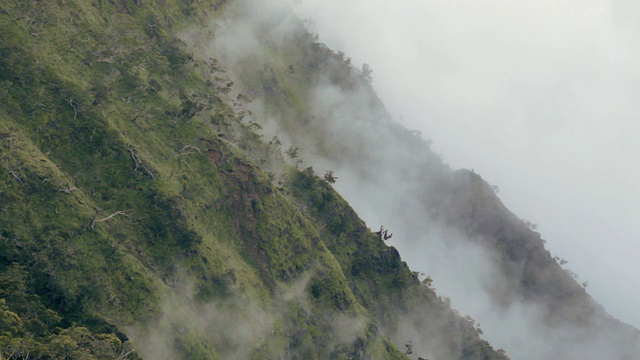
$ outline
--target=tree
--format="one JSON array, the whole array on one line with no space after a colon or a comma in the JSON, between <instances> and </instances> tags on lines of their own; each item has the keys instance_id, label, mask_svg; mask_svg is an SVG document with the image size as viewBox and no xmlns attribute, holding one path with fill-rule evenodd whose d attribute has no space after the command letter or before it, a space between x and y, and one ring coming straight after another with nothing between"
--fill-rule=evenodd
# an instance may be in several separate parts
<instances>
[{"instance_id":1,"label":"tree","mask_svg":"<svg viewBox=\"0 0 640 360\"><path fill-rule=\"evenodd\" d=\"M371 69L369 64L365 63L363 63L361 71L363 78L369 82L373 81L372 80L372 69Z\"/></svg>"},{"instance_id":2,"label":"tree","mask_svg":"<svg viewBox=\"0 0 640 360\"><path fill-rule=\"evenodd\" d=\"M303 174L307 177L314 177L315 175L314 169L311 165L303 170Z\"/></svg>"},{"instance_id":3,"label":"tree","mask_svg":"<svg viewBox=\"0 0 640 360\"><path fill-rule=\"evenodd\" d=\"M564 265L568 263L568 261L564 259L559 257L560 256L554 256L554 260L560 265Z\"/></svg>"},{"instance_id":4,"label":"tree","mask_svg":"<svg viewBox=\"0 0 640 360\"><path fill-rule=\"evenodd\" d=\"M388 232L387 228L386 230L381 224L379 231L374 233L377 235L381 238L381 240L385 241L391 238L392 238L393 234Z\"/></svg>"},{"instance_id":5,"label":"tree","mask_svg":"<svg viewBox=\"0 0 640 360\"><path fill-rule=\"evenodd\" d=\"M536 230L538 225L530 221L525 219L521 219L523 223L527 226L532 230Z\"/></svg>"},{"instance_id":6,"label":"tree","mask_svg":"<svg viewBox=\"0 0 640 360\"><path fill-rule=\"evenodd\" d=\"M279 136L273 136L271 140L268 144L278 149L278 151L279 151L282 144L278 137Z\"/></svg>"},{"instance_id":7,"label":"tree","mask_svg":"<svg viewBox=\"0 0 640 360\"><path fill-rule=\"evenodd\" d=\"M327 170L324 176L324 180L329 183L333 184L337 181L338 177L334 176L334 172L331 170Z\"/></svg>"},{"instance_id":8,"label":"tree","mask_svg":"<svg viewBox=\"0 0 640 360\"><path fill-rule=\"evenodd\" d=\"M298 157L298 153L299 149L300 148L292 146L284 153L289 156L289 158L293 160L294 159Z\"/></svg>"},{"instance_id":9,"label":"tree","mask_svg":"<svg viewBox=\"0 0 640 360\"><path fill-rule=\"evenodd\" d=\"M412 353L413 346L412 341L409 341L406 345L405 343L406 350L405 355L412 354L413 352Z\"/></svg>"}]
</instances>

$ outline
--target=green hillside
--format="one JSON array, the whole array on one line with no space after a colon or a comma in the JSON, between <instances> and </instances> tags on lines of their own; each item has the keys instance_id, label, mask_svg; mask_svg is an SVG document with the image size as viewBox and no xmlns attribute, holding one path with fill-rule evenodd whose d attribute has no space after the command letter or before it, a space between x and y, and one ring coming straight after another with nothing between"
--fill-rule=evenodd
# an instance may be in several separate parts
<instances>
[{"instance_id":1,"label":"green hillside","mask_svg":"<svg viewBox=\"0 0 640 360\"><path fill-rule=\"evenodd\" d=\"M313 20L302 21L270 3L241 2L225 13L225 21L210 21L209 27L187 30L182 36L199 57L219 56L237 86L254 100L248 107L269 138L276 134L285 148L300 150L287 161L301 167L312 165L322 171L329 169L339 178L337 185L359 211L392 223L404 251L418 252L420 241L428 242L430 237L442 236L457 244L439 255L446 260L461 256L452 249L483 249L483 263L476 271L481 272L483 267L496 268L489 278L479 279L495 313L503 316L523 311L512 320L534 327L528 330L555 352L553 358L599 358L634 359L640 351L640 332L612 317L590 297L585 288L546 250L540 233L508 210L497 196L493 187L472 170L452 170L430 149L430 141L423 139L419 133L406 129L392 119L373 90L371 69L365 64L358 69L344 53L337 53L317 41L318 37L307 31L307 24ZM323 205L325 196L301 196L322 206L315 217L323 219L330 231L337 235L338 242L322 239L342 264L348 278L349 260L341 257L343 253L356 254L357 230L342 223L343 217L332 215L332 207ZM429 333L430 327L400 320L400 334L410 328L422 334ZM396 329L399 317L385 318L386 309L380 312L385 329ZM433 334L418 339L430 349ZM515 343L535 343L525 333ZM357 255L351 262L351 272L358 274ZM380 273L366 277L385 278ZM239 30L240 23L249 28Z\"/></svg>"},{"instance_id":2,"label":"green hillside","mask_svg":"<svg viewBox=\"0 0 640 360\"><path fill-rule=\"evenodd\" d=\"M235 85L221 64L225 54L207 53L188 46L188 34L197 28L203 37L215 22L226 21L226 1L137 1L4 1L0 1L0 347L0 359L397 359L416 358L422 354L405 355L405 341L423 341L439 359L506 359L505 355L481 339L472 320L461 317L406 265L396 250L367 228L332 186L309 169L297 170L294 148L287 152L277 138L264 138L261 126L249 117L249 100L260 92L292 105L285 108L298 113L313 106L294 92L280 93L279 81L291 82L292 89L302 87L313 73L293 70L297 75L283 79L289 64L277 64L274 71L245 75L242 87ZM262 55L313 59L318 74L338 56L306 35L303 42ZM425 332L399 339L405 321Z\"/></svg>"}]
</instances>

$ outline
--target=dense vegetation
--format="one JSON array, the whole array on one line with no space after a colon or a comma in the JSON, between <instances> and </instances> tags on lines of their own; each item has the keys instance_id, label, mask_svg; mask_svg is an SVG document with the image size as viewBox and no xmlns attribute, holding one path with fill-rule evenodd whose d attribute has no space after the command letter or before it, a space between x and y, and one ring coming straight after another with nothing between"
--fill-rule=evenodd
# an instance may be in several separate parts
<instances>
[{"instance_id":1,"label":"dense vegetation","mask_svg":"<svg viewBox=\"0 0 640 360\"><path fill-rule=\"evenodd\" d=\"M460 246L484 249L496 270L492 279L483 279L486 293L495 311L504 315L516 308L527 308L533 315L528 319L536 332L547 333L541 338L554 343L551 357L563 358L588 357L634 358L640 350L640 332L614 319L588 295L585 289L545 248L541 236L530 224L518 218L503 205L490 185L472 170L452 170L431 150L429 141L394 122L372 89L372 72L366 63L358 70L343 53L336 53L322 44L299 20L269 6L261 6L251 3L252 12L239 5L228 24L214 23L215 35L213 41L206 31L190 32L186 39L204 56L217 52L238 86L255 101L249 108L270 136L274 134L282 138L286 148L299 149L299 159L291 159L291 164L297 166L300 161L321 170L330 169L329 180L340 177L337 186L345 190L359 210L376 213L378 218L394 219L395 229L403 235L405 244L427 241L434 228L461 242ZM291 191L301 202L300 208L315 219L322 219L318 226L324 242L341 264L346 276L363 274L359 265L365 249L381 264L395 255L373 251L359 229L348 215L329 204L332 196L312 187L304 178L306 171L294 178L293 183L308 189L303 192ZM378 280L361 284L358 279L350 279L353 288L374 315L389 314L388 307L379 313L366 294L379 292L380 286L388 289L400 284L385 281L387 272L368 272L364 278ZM388 291L381 297L399 305L411 297L406 289L400 298L387 297ZM251 41L253 52L245 52L238 43ZM237 31L236 23L248 24L251 28L245 31ZM380 317L380 323L395 330L397 326ZM416 325L420 332L429 333L427 325ZM431 334L420 341L427 344L435 337ZM456 257L455 253L442 253L443 258ZM409 244L403 250L414 251ZM529 342L525 334L520 342ZM405 320L400 328L409 326ZM524 316L515 320L525 322Z\"/></svg>"},{"instance_id":2,"label":"dense vegetation","mask_svg":"<svg viewBox=\"0 0 640 360\"><path fill-rule=\"evenodd\" d=\"M224 1L0 1L0 326L0 357L5 359L226 358L349 359L353 358L398 359L407 358L390 339L401 329L401 320L411 317L416 324L430 329L420 336L430 337L434 352L455 359L505 359L482 340L472 322L459 316L402 262L397 251L371 232L327 182L314 175L312 169L301 171L286 163L278 138L263 141L258 125L247 116L248 97L238 91L215 57L195 53L180 39L187 28L207 29L226 5ZM307 35L296 51L304 52L311 43L319 52L308 54L320 68L337 56ZM278 87L258 76L245 78L247 90L253 87L279 98ZM286 97L300 109L310 106L290 92ZM290 80L304 85L305 78Z\"/></svg>"}]
</instances>

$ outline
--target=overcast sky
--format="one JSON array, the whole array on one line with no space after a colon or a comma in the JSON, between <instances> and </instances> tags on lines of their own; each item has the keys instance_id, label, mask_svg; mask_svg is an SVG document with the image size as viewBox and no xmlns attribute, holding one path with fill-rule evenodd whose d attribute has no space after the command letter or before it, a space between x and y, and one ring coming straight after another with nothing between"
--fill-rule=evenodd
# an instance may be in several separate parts
<instances>
[{"instance_id":1,"label":"overcast sky","mask_svg":"<svg viewBox=\"0 0 640 360\"><path fill-rule=\"evenodd\" d=\"M570 262L565 266L589 283L588 292L612 314L640 329L640 76L640 7L630 1L540 0L533 2L474 0L405 0L401 1L359 0L303 0L294 7L302 16L314 20L313 30L319 33L321 41L352 58L355 66L368 62L373 70L373 84L392 115L409 128L421 130L424 137L434 140L433 148L453 167L474 169L488 182L499 186L501 200L518 216L536 223L551 252Z\"/></svg>"}]
</instances>

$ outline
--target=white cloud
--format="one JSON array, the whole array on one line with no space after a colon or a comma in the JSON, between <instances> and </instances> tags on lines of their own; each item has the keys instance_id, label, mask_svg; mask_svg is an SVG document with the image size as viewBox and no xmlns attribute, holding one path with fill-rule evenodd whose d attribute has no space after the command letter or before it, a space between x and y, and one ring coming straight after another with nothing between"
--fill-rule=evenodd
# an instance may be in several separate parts
<instances>
[{"instance_id":1,"label":"white cloud","mask_svg":"<svg viewBox=\"0 0 640 360\"><path fill-rule=\"evenodd\" d=\"M640 328L640 293L637 260L640 256L640 189L637 185L640 175L640 67L640 36L637 6L628 1L579 1L575 0L523 2L493 1L410 1L394 2L372 1L303 0L296 8L304 16L314 18L321 40L351 56L356 64L369 63L373 70L374 85L392 114L410 128L416 128L435 141L433 148L455 167L473 168L487 180L500 186L502 199L516 214L537 224L551 251L571 262L566 266L580 275L580 281L589 281L588 290L611 314Z\"/></svg>"}]
</instances>

